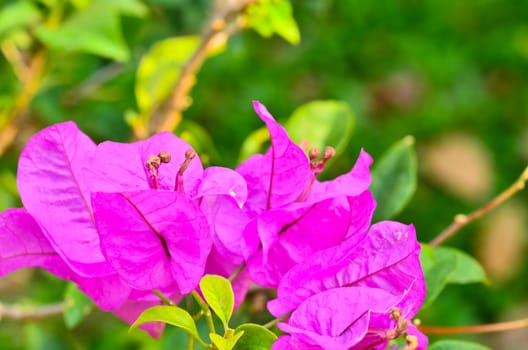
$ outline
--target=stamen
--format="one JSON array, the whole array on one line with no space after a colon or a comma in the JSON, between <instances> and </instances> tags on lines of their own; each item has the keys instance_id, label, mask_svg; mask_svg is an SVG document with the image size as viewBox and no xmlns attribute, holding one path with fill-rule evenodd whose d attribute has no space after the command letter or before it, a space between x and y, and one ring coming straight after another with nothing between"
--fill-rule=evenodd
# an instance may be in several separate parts
<instances>
[{"instance_id":1,"label":"stamen","mask_svg":"<svg viewBox=\"0 0 528 350\"><path fill-rule=\"evenodd\" d=\"M319 148L315 147L309 150L308 156L310 161L311 174L305 189L299 196L296 201L302 201L307 198L311 191L313 183L316 179L317 175L321 173L324 169L326 162L333 157L336 153L334 147L326 146L322 157L319 161L318 159L320 156L320 152Z\"/></svg>"},{"instance_id":2,"label":"stamen","mask_svg":"<svg viewBox=\"0 0 528 350\"><path fill-rule=\"evenodd\" d=\"M158 170L162 163L166 163L170 162L171 157L169 153L162 150L157 156L153 155L149 156L148 161L147 159L146 165L149 175L150 186L154 189L159 189L160 185L159 184L159 174Z\"/></svg>"},{"instance_id":3,"label":"stamen","mask_svg":"<svg viewBox=\"0 0 528 350\"><path fill-rule=\"evenodd\" d=\"M320 152L319 148L315 147L309 150L309 158L312 163L317 161L318 157L319 159Z\"/></svg>"},{"instance_id":4,"label":"stamen","mask_svg":"<svg viewBox=\"0 0 528 350\"><path fill-rule=\"evenodd\" d=\"M402 317L402 315L401 311L397 308L392 308L390 318L397 321L397 326L395 330L398 335L398 337L404 334L406 331L409 325L409 321Z\"/></svg>"},{"instance_id":5,"label":"stamen","mask_svg":"<svg viewBox=\"0 0 528 350\"><path fill-rule=\"evenodd\" d=\"M159 156L150 155L146 163L146 166L149 173L150 177L151 186L155 189L159 189L159 181L158 170L162 162Z\"/></svg>"},{"instance_id":6,"label":"stamen","mask_svg":"<svg viewBox=\"0 0 528 350\"><path fill-rule=\"evenodd\" d=\"M184 192L183 174L188 167L192 159L196 156L196 152L192 150L187 150L185 153L185 159L177 173L175 182L175 186L174 190L180 192Z\"/></svg>"},{"instance_id":7,"label":"stamen","mask_svg":"<svg viewBox=\"0 0 528 350\"><path fill-rule=\"evenodd\" d=\"M307 152L309 148L309 141L304 139L300 141L299 146L304 152Z\"/></svg>"},{"instance_id":8,"label":"stamen","mask_svg":"<svg viewBox=\"0 0 528 350\"><path fill-rule=\"evenodd\" d=\"M418 338L415 336L411 335L407 335L406 338L406 340L407 346L402 349L403 350L415 350L417 349L419 344L418 342Z\"/></svg>"}]
</instances>

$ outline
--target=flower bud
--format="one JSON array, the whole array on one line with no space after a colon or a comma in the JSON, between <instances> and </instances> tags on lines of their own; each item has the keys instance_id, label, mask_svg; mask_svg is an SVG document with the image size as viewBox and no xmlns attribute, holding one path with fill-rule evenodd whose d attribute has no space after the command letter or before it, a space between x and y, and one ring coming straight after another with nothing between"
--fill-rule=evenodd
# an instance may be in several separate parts
<instances>
[{"instance_id":1,"label":"flower bud","mask_svg":"<svg viewBox=\"0 0 528 350\"><path fill-rule=\"evenodd\" d=\"M160 158L161 163L169 163L171 161L171 157L169 153L164 151L162 151L158 154L159 160Z\"/></svg>"}]
</instances>

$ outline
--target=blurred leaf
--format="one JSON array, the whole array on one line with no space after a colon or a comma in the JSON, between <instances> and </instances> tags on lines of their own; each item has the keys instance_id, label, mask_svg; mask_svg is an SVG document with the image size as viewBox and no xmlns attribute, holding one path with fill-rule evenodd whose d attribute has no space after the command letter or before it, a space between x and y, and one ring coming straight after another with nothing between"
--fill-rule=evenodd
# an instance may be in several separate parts
<instances>
[{"instance_id":1,"label":"blurred leaf","mask_svg":"<svg viewBox=\"0 0 528 350\"><path fill-rule=\"evenodd\" d=\"M142 3L137 0L119 0L115 1L95 0L90 6L73 14L57 29L52 29L44 27L39 27L36 32L37 36L48 46L58 50L86 52L109 58L118 61L125 61L129 59L129 51L123 36L120 23L120 15L123 14L134 16L144 16L146 13L146 9Z\"/></svg>"},{"instance_id":2,"label":"blurred leaf","mask_svg":"<svg viewBox=\"0 0 528 350\"><path fill-rule=\"evenodd\" d=\"M331 146L335 148L337 154L341 154L349 143L353 132L355 121L355 116L347 103L329 100L327 101L314 101L304 104L296 109L285 124L285 126L291 139L298 144L304 140L309 142L310 147L318 147L321 151L327 146Z\"/></svg>"},{"instance_id":3,"label":"blurred leaf","mask_svg":"<svg viewBox=\"0 0 528 350\"><path fill-rule=\"evenodd\" d=\"M154 306L144 311L132 325L130 326L129 331L131 331L142 324L149 322L163 322L175 326L184 330L194 337L196 339L200 339L196 325L191 315L185 310L176 306Z\"/></svg>"},{"instance_id":4,"label":"blurred leaf","mask_svg":"<svg viewBox=\"0 0 528 350\"><path fill-rule=\"evenodd\" d=\"M41 16L39 11L37 7L32 3L28 1L18 1L0 9L0 39L8 32L13 29L31 24L37 22Z\"/></svg>"},{"instance_id":5,"label":"blurred leaf","mask_svg":"<svg viewBox=\"0 0 528 350\"><path fill-rule=\"evenodd\" d=\"M200 281L200 289L202 292L205 299L209 305L217 315L223 324L226 331L233 311L234 305L234 293L230 282L226 278L216 275L205 275Z\"/></svg>"},{"instance_id":6,"label":"blurred leaf","mask_svg":"<svg viewBox=\"0 0 528 350\"><path fill-rule=\"evenodd\" d=\"M245 333L236 344L233 350L270 350L277 337L274 333L260 325L254 324L243 324L236 328L235 333L236 334L243 331Z\"/></svg>"},{"instance_id":7,"label":"blurred leaf","mask_svg":"<svg viewBox=\"0 0 528 350\"><path fill-rule=\"evenodd\" d=\"M83 318L89 314L93 307L93 303L89 297L79 290L75 284L69 283L66 289L64 298L65 306L64 314L63 315L66 326L70 329L75 327Z\"/></svg>"},{"instance_id":8,"label":"blurred leaf","mask_svg":"<svg viewBox=\"0 0 528 350\"><path fill-rule=\"evenodd\" d=\"M492 350L489 348L484 346L477 343L470 342L457 340L443 340L434 343L427 349L432 350Z\"/></svg>"},{"instance_id":9,"label":"blurred leaf","mask_svg":"<svg viewBox=\"0 0 528 350\"><path fill-rule=\"evenodd\" d=\"M198 46L200 38L197 36L182 36L163 40L156 43L151 48L143 57L138 67L135 88L135 93L139 109L143 113L149 113L154 107L167 98L178 78L182 67Z\"/></svg>"},{"instance_id":10,"label":"blurred leaf","mask_svg":"<svg viewBox=\"0 0 528 350\"><path fill-rule=\"evenodd\" d=\"M329 101L313 101L302 105L296 109L288 120L284 125L291 139L298 144L302 141L308 141L311 147L318 147L321 151L326 146L331 146L335 148L337 154L343 153L350 140L354 129L355 121L355 116L348 104L338 101L327 100ZM263 152L264 146L269 139L269 134L267 128L262 127L250 134L244 141L242 145L238 162L241 162L254 154Z\"/></svg>"},{"instance_id":11,"label":"blurred leaf","mask_svg":"<svg viewBox=\"0 0 528 350\"><path fill-rule=\"evenodd\" d=\"M213 343L218 349L219 350L229 350L233 349L233 348L239 339L243 336L244 332L240 331L229 338L225 338L217 334L212 333L210 334L210 338Z\"/></svg>"},{"instance_id":12,"label":"blurred leaf","mask_svg":"<svg viewBox=\"0 0 528 350\"><path fill-rule=\"evenodd\" d=\"M82 9L88 7L92 1L93 0L69 0L72 4L72 5L78 9Z\"/></svg>"},{"instance_id":13,"label":"blurred leaf","mask_svg":"<svg viewBox=\"0 0 528 350\"><path fill-rule=\"evenodd\" d=\"M17 206L17 199L19 196L17 187L16 182L16 178L14 173L9 171L0 171L0 211Z\"/></svg>"},{"instance_id":14,"label":"blurred leaf","mask_svg":"<svg viewBox=\"0 0 528 350\"><path fill-rule=\"evenodd\" d=\"M54 332L50 330L45 327L44 323L27 323L24 327L25 334L24 338L27 339L27 343L25 349L38 350L64 350L71 349L72 345L67 343L66 337L62 337ZM10 349L9 344L7 349Z\"/></svg>"},{"instance_id":15,"label":"blurred leaf","mask_svg":"<svg viewBox=\"0 0 528 350\"><path fill-rule=\"evenodd\" d=\"M448 283L461 284L465 284L483 282L487 281L484 270L476 260L467 254L454 248L442 247L432 248L425 244L422 244L422 251L420 255L420 259L424 274L427 288L427 292L423 307L427 307L439 296L441 292Z\"/></svg>"},{"instance_id":16,"label":"blurred leaf","mask_svg":"<svg viewBox=\"0 0 528 350\"><path fill-rule=\"evenodd\" d=\"M263 148L263 146L269 139L269 133L266 127L261 127L250 134L244 141L241 147L238 163L240 163L250 157L250 156L260 152Z\"/></svg>"},{"instance_id":17,"label":"blurred leaf","mask_svg":"<svg viewBox=\"0 0 528 350\"><path fill-rule=\"evenodd\" d=\"M378 205L374 214L374 220L379 221L392 218L400 212L410 200L416 190L417 176L417 164L414 146L414 138L408 136L393 144L376 163L372 171L372 184L370 188Z\"/></svg>"},{"instance_id":18,"label":"blurred leaf","mask_svg":"<svg viewBox=\"0 0 528 350\"><path fill-rule=\"evenodd\" d=\"M217 159L219 156L215 148L214 142L206 129L199 124L188 119L183 119L178 125L174 133L184 140L189 143L200 156L200 159L205 166L210 163L212 159Z\"/></svg>"},{"instance_id":19,"label":"blurred leaf","mask_svg":"<svg viewBox=\"0 0 528 350\"><path fill-rule=\"evenodd\" d=\"M247 10L247 15L246 17L247 25L255 30L261 35L265 37L269 37L275 33L276 33L292 44L298 44L300 41L300 35L298 26L292 14L292 6L288 0L262 0L250 5Z\"/></svg>"}]
</instances>

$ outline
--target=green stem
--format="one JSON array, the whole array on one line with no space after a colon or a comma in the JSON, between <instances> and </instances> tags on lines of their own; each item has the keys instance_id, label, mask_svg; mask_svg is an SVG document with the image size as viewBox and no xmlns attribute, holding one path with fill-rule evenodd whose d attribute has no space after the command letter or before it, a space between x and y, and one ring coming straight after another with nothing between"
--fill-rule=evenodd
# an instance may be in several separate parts
<instances>
[{"instance_id":1,"label":"green stem","mask_svg":"<svg viewBox=\"0 0 528 350\"><path fill-rule=\"evenodd\" d=\"M238 269L227 279L231 282L233 282L244 269L246 266L245 262L238 267Z\"/></svg>"},{"instance_id":2,"label":"green stem","mask_svg":"<svg viewBox=\"0 0 528 350\"><path fill-rule=\"evenodd\" d=\"M263 325L264 328L269 329L276 325L278 323L283 321L289 317L290 315L290 313L287 314L281 317L275 319Z\"/></svg>"},{"instance_id":3,"label":"green stem","mask_svg":"<svg viewBox=\"0 0 528 350\"><path fill-rule=\"evenodd\" d=\"M190 350L194 350L194 337L190 334L188 334L188 344L187 349Z\"/></svg>"},{"instance_id":4,"label":"green stem","mask_svg":"<svg viewBox=\"0 0 528 350\"><path fill-rule=\"evenodd\" d=\"M209 307L197 292L193 290L191 293L192 296L196 301L199 305L201 309L202 309L208 325L209 329L211 333L216 333L214 324L211 311Z\"/></svg>"},{"instance_id":5,"label":"green stem","mask_svg":"<svg viewBox=\"0 0 528 350\"><path fill-rule=\"evenodd\" d=\"M171 306L175 305L170 299L158 290L153 290L153 293L159 297L165 304Z\"/></svg>"},{"instance_id":6,"label":"green stem","mask_svg":"<svg viewBox=\"0 0 528 350\"><path fill-rule=\"evenodd\" d=\"M197 321L203 316L204 316L204 312L205 311L201 310L199 312L192 316L194 321L196 322Z\"/></svg>"}]
</instances>

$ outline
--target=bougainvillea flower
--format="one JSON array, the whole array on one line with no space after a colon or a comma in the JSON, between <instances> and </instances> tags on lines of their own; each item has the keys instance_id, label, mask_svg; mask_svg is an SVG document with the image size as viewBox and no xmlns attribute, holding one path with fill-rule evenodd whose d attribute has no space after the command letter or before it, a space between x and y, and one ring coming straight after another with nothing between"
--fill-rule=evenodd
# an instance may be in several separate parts
<instances>
[{"instance_id":1,"label":"bougainvillea flower","mask_svg":"<svg viewBox=\"0 0 528 350\"><path fill-rule=\"evenodd\" d=\"M141 310L142 305L159 303L158 297L149 295L151 288L161 289L169 294L176 292L176 297L195 288L203 273L212 242L210 227L204 212L211 212L217 196L225 196L238 207L242 206L247 194L245 182L239 174L231 170L217 167L203 169L200 161L190 146L170 133L159 134L147 140L130 144L122 144L107 142L97 146L70 121L44 129L31 138L24 150L19 161L18 182L21 198L26 210L2 212L1 254L0 273L5 274L23 267L40 266L63 278L72 280L104 310L110 310L126 320L132 320Z\"/></svg>"},{"instance_id":2,"label":"bougainvillea flower","mask_svg":"<svg viewBox=\"0 0 528 350\"><path fill-rule=\"evenodd\" d=\"M348 240L337 246L317 252L309 259L296 265L287 272L279 284L277 298L268 303L268 309L276 317L284 316L291 312L288 322L279 324L280 329L290 334L275 345L273 349L295 349L297 345L305 349L309 345L316 349L345 349L384 348L390 340L405 333L419 336L419 349L426 349L425 338L407 321L417 313L425 297L425 285L419 259L420 246L416 240L414 227L388 221L374 224L367 234L358 235L363 239ZM392 315L395 309L400 313L397 319Z\"/></svg>"},{"instance_id":3,"label":"bougainvillea flower","mask_svg":"<svg viewBox=\"0 0 528 350\"><path fill-rule=\"evenodd\" d=\"M265 155L253 155L236 169L245 179L248 185L248 198L244 208L250 219L242 234L241 240L241 250L252 278L258 284L270 287L275 287L283 274L295 264L307 258L316 251L335 245L357 232L365 231L369 226L375 203L368 189L371 179L369 167L373 160L365 151L361 152L356 163L350 172L331 181L319 182L315 177L323 170L325 162L334 155L331 149L327 149L320 160L318 150L312 149L307 157L303 149L290 140L285 129L278 124L262 104L254 101L254 109L270 131L271 147Z\"/></svg>"},{"instance_id":4,"label":"bougainvillea flower","mask_svg":"<svg viewBox=\"0 0 528 350\"><path fill-rule=\"evenodd\" d=\"M125 281L136 289L145 290L164 288L176 282L180 293L187 293L196 287L203 273L212 244L211 228L215 226L212 214L215 210L217 197L226 197L235 208L240 208L247 196L247 189L244 179L235 171L219 167L211 167L204 170L200 161L190 146L170 133L160 133L146 140L129 144L105 142L97 146L88 176L93 189L92 204L103 253L110 264ZM130 240L131 233L137 240Z\"/></svg>"}]
</instances>

